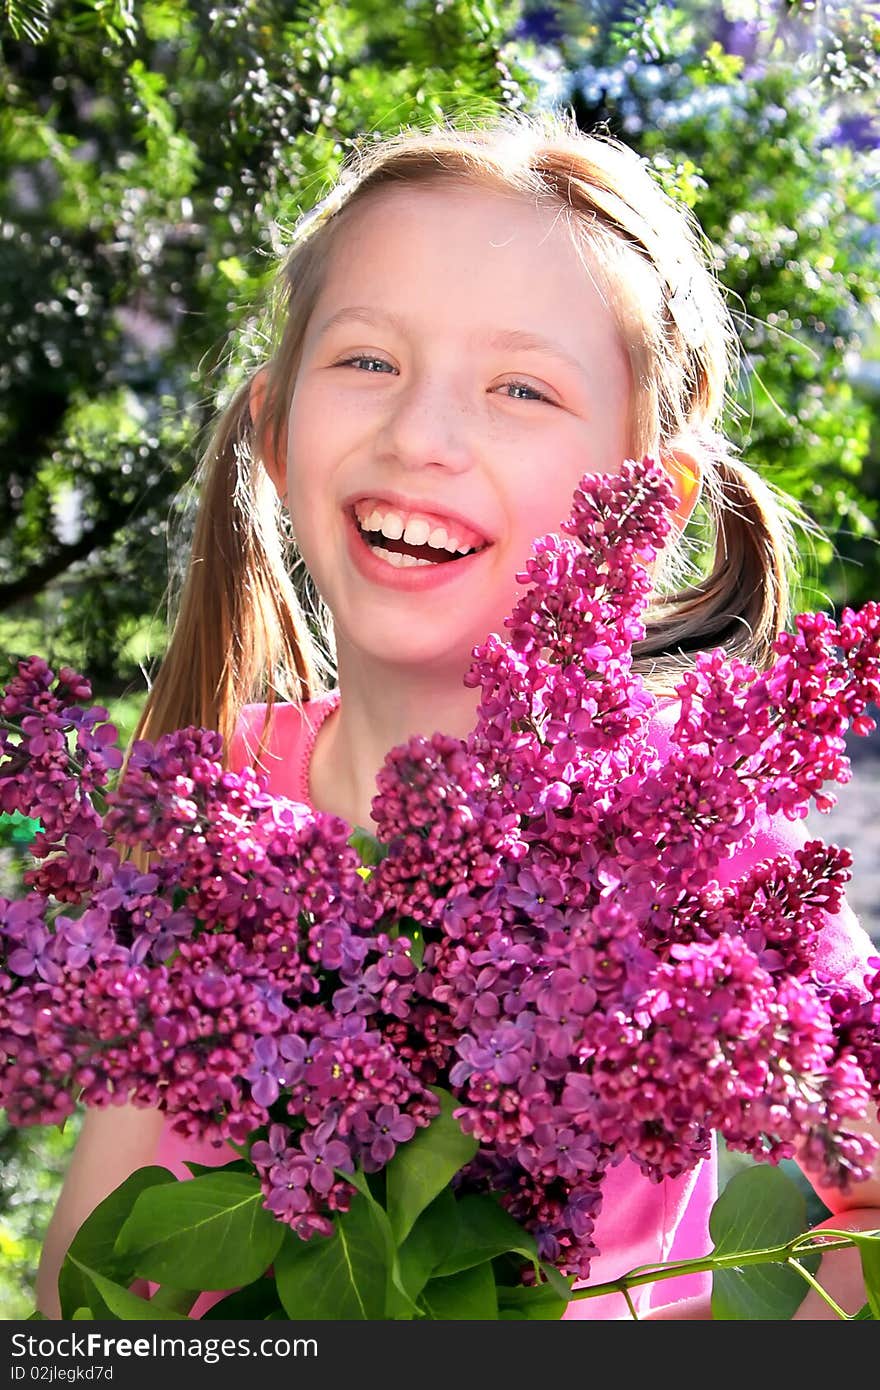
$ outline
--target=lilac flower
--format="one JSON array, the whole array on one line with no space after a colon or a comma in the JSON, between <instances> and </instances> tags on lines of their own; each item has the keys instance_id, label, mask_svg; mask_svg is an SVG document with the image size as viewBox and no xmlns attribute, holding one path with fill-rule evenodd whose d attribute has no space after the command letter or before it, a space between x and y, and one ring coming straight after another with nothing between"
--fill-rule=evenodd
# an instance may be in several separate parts
<instances>
[{"instance_id":1,"label":"lilac flower","mask_svg":"<svg viewBox=\"0 0 880 1390\"><path fill-rule=\"evenodd\" d=\"M551 1180L559 1176L568 1181L574 1181L583 1173L590 1175L597 1169L598 1159L596 1143L587 1135L565 1126L559 1127L555 1124L541 1124L536 1129L534 1139L538 1147L535 1158L539 1171L547 1175Z\"/></svg>"},{"instance_id":2,"label":"lilac flower","mask_svg":"<svg viewBox=\"0 0 880 1390\"><path fill-rule=\"evenodd\" d=\"M326 1195L335 1181L334 1168L341 1168L346 1171L353 1171L354 1165L350 1152L346 1144L340 1140L333 1138L333 1123L324 1123L311 1133L305 1133L301 1138L302 1150L309 1164L308 1173L308 1181L316 1192Z\"/></svg>"},{"instance_id":3,"label":"lilac flower","mask_svg":"<svg viewBox=\"0 0 880 1390\"><path fill-rule=\"evenodd\" d=\"M23 942L26 930L42 926L46 904L44 899L36 894L29 894L22 898L13 900L0 897L0 937L13 942Z\"/></svg>"},{"instance_id":4,"label":"lilac flower","mask_svg":"<svg viewBox=\"0 0 880 1390\"><path fill-rule=\"evenodd\" d=\"M50 752L60 752L65 748L64 723L56 714L47 713L41 716L27 716L21 720L21 731L26 740L30 755L38 758Z\"/></svg>"},{"instance_id":5,"label":"lilac flower","mask_svg":"<svg viewBox=\"0 0 880 1390\"><path fill-rule=\"evenodd\" d=\"M502 1082L513 1082L522 1074L527 1060L528 1037L515 1023L503 1025L489 1034L482 1045L473 1037L465 1036L458 1047L459 1055L463 1060L453 1068L451 1075L456 1085L475 1073L490 1074Z\"/></svg>"},{"instance_id":6,"label":"lilac flower","mask_svg":"<svg viewBox=\"0 0 880 1390\"><path fill-rule=\"evenodd\" d=\"M377 1011L378 1007L377 997L371 991L366 979L362 976L355 976L350 983L345 984L343 988L336 991L333 996L333 1007L342 1014L348 1013L353 1010L360 1014L368 1015Z\"/></svg>"},{"instance_id":7,"label":"lilac flower","mask_svg":"<svg viewBox=\"0 0 880 1390\"><path fill-rule=\"evenodd\" d=\"M126 957L127 952L117 944L114 936L110 929L110 914L100 906L86 910L76 921L60 915L56 920L56 939L63 939L67 944L65 955L67 965L73 969L81 969L92 960Z\"/></svg>"},{"instance_id":8,"label":"lilac flower","mask_svg":"<svg viewBox=\"0 0 880 1390\"><path fill-rule=\"evenodd\" d=\"M859 1130L880 1085L880 959L861 985L835 986L815 973L820 929L842 900L850 856L818 841L761 863L722 888L724 864L768 811L796 818L848 776L844 732L869 733L880 690L880 605L840 616L801 615L763 673L718 651L700 654L678 683L679 713L662 756L645 733L652 700L631 662L652 587L645 565L664 543L672 494L662 470L648 459L609 477L584 478L560 532L536 541L505 629L476 648L464 683L480 692L475 726L467 738L413 737L386 756L373 808L384 857L365 870L342 820L269 795L262 774L223 771L219 735L190 727L136 746L104 816L97 794L120 764L112 729L82 676L24 661L0 697L0 807L41 818L23 900L0 903L0 1101L15 1124L57 1122L75 1103L162 1106L178 1135L249 1145L267 1208L303 1239L329 1234L355 1193L345 1174L381 1169L439 1111L434 1086L451 1092L459 1125L479 1143L476 1157L453 1181L459 1191L491 1191L562 1271L588 1278L606 1170L631 1158L653 1179L686 1172L709 1154L713 1130L732 1147L778 1162L798 1147L823 1183L845 1187L870 1171L875 1146ZM149 873L119 858L119 844L149 857Z\"/></svg>"},{"instance_id":9,"label":"lilac flower","mask_svg":"<svg viewBox=\"0 0 880 1390\"><path fill-rule=\"evenodd\" d=\"M11 971L23 977L29 977L35 973L45 980L55 980L59 972L51 957L51 950L53 939L42 924L30 922L24 926L18 935L20 944L9 953L8 966Z\"/></svg>"},{"instance_id":10,"label":"lilac flower","mask_svg":"<svg viewBox=\"0 0 880 1390\"><path fill-rule=\"evenodd\" d=\"M292 1224L296 1219L314 1211L308 1190L309 1174L309 1163L300 1155L291 1154L286 1160L273 1166L269 1174L269 1191L264 1205L280 1219Z\"/></svg>"},{"instance_id":11,"label":"lilac flower","mask_svg":"<svg viewBox=\"0 0 880 1390\"><path fill-rule=\"evenodd\" d=\"M507 893L508 900L514 905L521 908L525 916L534 922L550 919L556 916L556 910L563 900L564 894L563 886L557 873L553 872L552 867L546 867L541 870L523 869L518 872L515 883L508 888Z\"/></svg>"},{"instance_id":12,"label":"lilac flower","mask_svg":"<svg viewBox=\"0 0 880 1390\"><path fill-rule=\"evenodd\" d=\"M254 1060L242 1073L243 1078L250 1082L253 1098L261 1106L268 1109L278 1097L280 1090L277 1074L278 1070L278 1047L273 1037L263 1037L256 1040L253 1048Z\"/></svg>"},{"instance_id":13,"label":"lilac flower","mask_svg":"<svg viewBox=\"0 0 880 1390\"><path fill-rule=\"evenodd\" d=\"M285 1158L290 1144L290 1132L286 1126L277 1123L269 1126L266 1140L257 1140L251 1147L250 1156L252 1161L260 1167L270 1168Z\"/></svg>"},{"instance_id":14,"label":"lilac flower","mask_svg":"<svg viewBox=\"0 0 880 1390\"><path fill-rule=\"evenodd\" d=\"M368 1171L375 1171L383 1167L391 1160L398 1145L412 1138L415 1131L415 1124L410 1116L402 1114L396 1105L383 1105L378 1107L373 1116L364 1115L355 1124L355 1133L364 1151L364 1163Z\"/></svg>"}]
</instances>

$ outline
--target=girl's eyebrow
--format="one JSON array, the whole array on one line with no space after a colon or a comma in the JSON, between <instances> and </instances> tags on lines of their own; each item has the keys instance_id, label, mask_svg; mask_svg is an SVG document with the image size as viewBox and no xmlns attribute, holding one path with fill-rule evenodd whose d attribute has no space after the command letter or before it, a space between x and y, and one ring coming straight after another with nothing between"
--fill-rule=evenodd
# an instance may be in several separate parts
<instances>
[{"instance_id":1,"label":"girl's eyebrow","mask_svg":"<svg viewBox=\"0 0 880 1390\"><path fill-rule=\"evenodd\" d=\"M530 351L557 359L582 376L586 374L583 363L559 344L539 334L519 329L498 329L486 335L484 339L488 346L505 351ZM404 319L394 312L362 306L347 306L335 312L321 324L315 336L319 339L334 328L346 322L361 322L369 325L378 324L387 326L402 336L406 336L407 326Z\"/></svg>"}]
</instances>

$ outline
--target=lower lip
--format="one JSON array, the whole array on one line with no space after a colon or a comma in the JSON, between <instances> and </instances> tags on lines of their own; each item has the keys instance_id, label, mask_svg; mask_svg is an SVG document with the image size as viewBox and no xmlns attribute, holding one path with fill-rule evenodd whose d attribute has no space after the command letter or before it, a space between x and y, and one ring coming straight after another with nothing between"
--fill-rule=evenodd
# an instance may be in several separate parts
<instances>
[{"instance_id":1,"label":"lower lip","mask_svg":"<svg viewBox=\"0 0 880 1390\"><path fill-rule=\"evenodd\" d=\"M397 568L375 554L369 543L364 540L352 514L346 511L347 536L349 551L354 564L363 577L370 581L390 589L407 592L418 592L441 588L467 575L490 547L455 561Z\"/></svg>"}]
</instances>

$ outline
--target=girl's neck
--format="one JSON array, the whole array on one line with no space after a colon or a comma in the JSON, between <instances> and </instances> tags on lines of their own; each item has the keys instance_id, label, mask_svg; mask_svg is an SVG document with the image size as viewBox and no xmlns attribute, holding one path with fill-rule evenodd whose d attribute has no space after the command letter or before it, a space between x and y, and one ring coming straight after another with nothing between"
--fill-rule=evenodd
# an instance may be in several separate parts
<instances>
[{"instance_id":1,"label":"girl's neck","mask_svg":"<svg viewBox=\"0 0 880 1390\"><path fill-rule=\"evenodd\" d=\"M411 667L390 669L387 665L364 660L360 652L354 661L339 651L339 685L341 697L338 709L324 721L317 738L310 767L310 788L314 809L342 816L350 824L372 829L371 803L377 793L376 778L388 752L414 735L430 736L437 731L463 739L474 727L481 692L462 685L464 670L450 671L447 679L440 679L435 665L428 676Z\"/></svg>"}]
</instances>

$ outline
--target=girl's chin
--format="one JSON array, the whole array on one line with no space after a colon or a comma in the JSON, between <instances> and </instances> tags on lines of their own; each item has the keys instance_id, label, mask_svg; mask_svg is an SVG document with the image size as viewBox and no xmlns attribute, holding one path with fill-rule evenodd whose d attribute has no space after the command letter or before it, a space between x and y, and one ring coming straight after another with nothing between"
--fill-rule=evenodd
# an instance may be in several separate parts
<instances>
[{"instance_id":1,"label":"girl's chin","mask_svg":"<svg viewBox=\"0 0 880 1390\"><path fill-rule=\"evenodd\" d=\"M463 634L460 629L443 629L432 623L430 633L419 631L417 625L404 619L398 622L386 617L376 620L365 615L362 623L357 623L343 636L337 624L337 643L341 657L343 645L350 657L368 660L372 664L384 665L402 675L405 671L424 678L431 671L460 683L471 664L473 648L483 642L491 629Z\"/></svg>"},{"instance_id":2,"label":"girl's chin","mask_svg":"<svg viewBox=\"0 0 880 1390\"><path fill-rule=\"evenodd\" d=\"M463 678L471 663L473 648L478 642L457 642L444 645L435 642L430 644L388 640L378 643L365 643L362 637L353 648L374 663L383 665L402 674L405 669L424 678L429 672L446 673L459 679Z\"/></svg>"}]
</instances>

